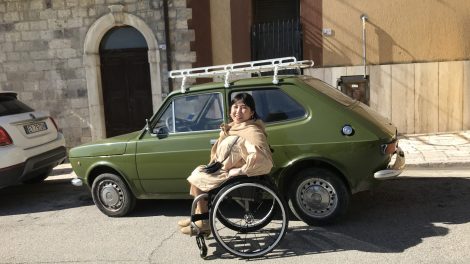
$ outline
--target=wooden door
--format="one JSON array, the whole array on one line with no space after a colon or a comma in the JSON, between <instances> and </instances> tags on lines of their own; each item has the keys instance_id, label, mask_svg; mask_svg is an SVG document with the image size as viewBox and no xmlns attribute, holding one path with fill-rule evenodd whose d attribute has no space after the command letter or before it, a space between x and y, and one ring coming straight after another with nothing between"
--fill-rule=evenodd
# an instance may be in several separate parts
<instances>
[{"instance_id":1,"label":"wooden door","mask_svg":"<svg viewBox=\"0 0 470 264\"><path fill-rule=\"evenodd\" d=\"M129 49L105 51L101 52L101 68L106 132L106 136L110 137L142 129L145 124L145 119L152 115L152 104L151 87L147 48L140 48L138 49Z\"/></svg>"}]
</instances>

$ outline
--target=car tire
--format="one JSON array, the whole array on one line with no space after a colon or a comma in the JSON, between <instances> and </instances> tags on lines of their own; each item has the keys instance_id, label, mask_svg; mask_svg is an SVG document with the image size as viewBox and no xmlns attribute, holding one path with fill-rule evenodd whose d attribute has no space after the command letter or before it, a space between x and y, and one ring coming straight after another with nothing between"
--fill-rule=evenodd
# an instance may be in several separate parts
<instances>
[{"instance_id":1,"label":"car tire","mask_svg":"<svg viewBox=\"0 0 470 264\"><path fill-rule=\"evenodd\" d=\"M101 211L108 216L113 217L117 217L126 215L133 210L136 202L136 199L124 181L117 175L110 173L105 173L98 176L92 184L92 197L95 204L99 209Z\"/></svg>"},{"instance_id":2,"label":"car tire","mask_svg":"<svg viewBox=\"0 0 470 264\"><path fill-rule=\"evenodd\" d=\"M347 187L340 177L335 173L329 170L322 168L308 168L299 172L293 183L290 187L288 197L288 203L291 210L295 216L309 225L322 225L329 224L337 220L346 213L350 200L351 195Z\"/></svg>"}]
</instances>

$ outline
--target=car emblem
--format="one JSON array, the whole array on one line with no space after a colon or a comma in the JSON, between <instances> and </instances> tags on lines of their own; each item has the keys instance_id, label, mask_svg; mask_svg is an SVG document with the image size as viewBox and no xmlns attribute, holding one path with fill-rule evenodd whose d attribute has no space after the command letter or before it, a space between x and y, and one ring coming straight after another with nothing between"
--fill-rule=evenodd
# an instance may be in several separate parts
<instances>
[{"instance_id":1,"label":"car emblem","mask_svg":"<svg viewBox=\"0 0 470 264\"><path fill-rule=\"evenodd\" d=\"M36 119L35 115L31 113L29 114L32 119Z\"/></svg>"}]
</instances>

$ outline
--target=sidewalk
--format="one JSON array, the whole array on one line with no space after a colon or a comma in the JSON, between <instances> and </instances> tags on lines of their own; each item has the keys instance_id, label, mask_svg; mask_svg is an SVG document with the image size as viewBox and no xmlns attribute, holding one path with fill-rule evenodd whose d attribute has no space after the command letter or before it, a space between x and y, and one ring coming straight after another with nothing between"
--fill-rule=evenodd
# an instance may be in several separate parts
<instances>
[{"instance_id":1,"label":"sidewalk","mask_svg":"<svg viewBox=\"0 0 470 264\"><path fill-rule=\"evenodd\" d=\"M470 167L470 131L458 131L458 132L427 134L422 134L404 135L399 137L399 145L405 153L406 163L406 168L437 168L460 167Z\"/></svg>"}]
</instances>

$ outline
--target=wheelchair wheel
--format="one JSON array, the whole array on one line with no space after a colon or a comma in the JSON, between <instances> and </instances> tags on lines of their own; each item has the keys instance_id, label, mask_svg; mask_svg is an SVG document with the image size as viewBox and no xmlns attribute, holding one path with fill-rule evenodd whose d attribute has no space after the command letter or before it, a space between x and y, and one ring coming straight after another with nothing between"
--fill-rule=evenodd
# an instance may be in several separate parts
<instances>
[{"instance_id":1,"label":"wheelchair wheel","mask_svg":"<svg viewBox=\"0 0 470 264\"><path fill-rule=\"evenodd\" d=\"M283 201L279 197L275 190L263 184L255 182L244 182L242 183L234 183L223 188L216 196L213 202L209 214L212 232L217 242L230 253L239 257L246 258L263 256L273 250L279 243L286 232L288 225L288 221L286 207Z\"/></svg>"},{"instance_id":2,"label":"wheelchair wheel","mask_svg":"<svg viewBox=\"0 0 470 264\"><path fill-rule=\"evenodd\" d=\"M263 197L262 197L264 190L259 188L251 188L250 193L245 192L243 200L239 199L241 194L234 193L225 197L225 205L217 210L217 218L223 225L235 231L240 231L241 233L252 232L264 227L271 222L274 215L274 209L277 202L273 197L264 199L263 204L259 203L260 208L257 208L257 214L263 216L258 219L253 219L253 221L248 222L240 222L240 220L233 216L234 213L231 207L237 207L244 209L249 208L250 204L253 205L255 201L262 201ZM232 204L232 206L227 205Z\"/></svg>"}]
</instances>

